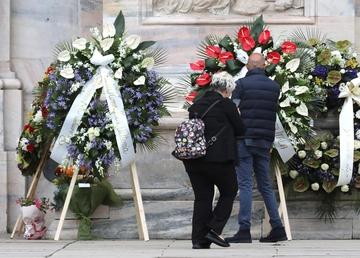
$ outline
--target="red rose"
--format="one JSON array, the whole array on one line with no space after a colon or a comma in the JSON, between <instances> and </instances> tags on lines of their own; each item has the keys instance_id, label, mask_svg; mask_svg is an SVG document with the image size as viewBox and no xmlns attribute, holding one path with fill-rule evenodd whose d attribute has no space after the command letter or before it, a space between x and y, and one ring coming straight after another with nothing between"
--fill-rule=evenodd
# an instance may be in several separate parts
<instances>
[{"instance_id":1,"label":"red rose","mask_svg":"<svg viewBox=\"0 0 360 258\"><path fill-rule=\"evenodd\" d=\"M267 55L266 59L269 64L278 64L280 61L281 56L280 55L278 52L271 52Z\"/></svg>"},{"instance_id":2,"label":"red rose","mask_svg":"<svg viewBox=\"0 0 360 258\"><path fill-rule=\"evenodd\" d=\"M188 96L187 95L185 99L190 102L194 102L193 101L198 92L197 91L190 93Z\"/></svg>"},{"instance_id":3,"label":"red rose","mask_svg":"<svg viewBox=\"0 0 360 258\"><path fill-rule=\"evenodd\" d=\"M270 37L270 31L268 30L264 30L260 35L258 41L261 44L265 44L269 41Z\"/></svg>"},{"instance_id":4,"label":"red rose","mask_svg":"<svg viewBox=\"0 0 360 258\"><path fill-rule=\"evenodd\" d=\"M30 153L34 151L35 147L35 145L33 144L28 144L26 147L26 148Z\"/></svg>"},{"instance_id":5,"label":"red rose","mask_svg":"<svg viewBox=\"0 0 360 258\"><path fill-rule=\"evenodd\" d=\"M221 63L226 64L226 61L229 60L234 60L234 57L232 53L230 52L224 52L220 54L219 57L220 62L223 62Z\"/></svg>"},{"instance_id":6,"label":"red rose","mask_svg":"<svg viewBox=\"0 0 360 258\"><path fill-rule=\"evenodd\" d=\"M47 117L49 112L48 111L47 109L42 109L42 117L45 118Z\"/></svg>"},{"instance_id":7,"label":"red rose","mask_svg":"<svg viewBox=\"0 0 360 258\"><path fill-rule=\"evenodd\" d=\"M296 50L296 44L292 42L287 41L283 43L282 46L282 52L286 54L290 54L295 52Z\"/></svg>"},{"instance_id":8,"label":"red rose","mask_svg":"<svg viewBox=\"0 0 360 258\"><path fill-rule=\"evenodd\" d=\"M206 52L208 55L209 56L213 58L218 58L218 57L221 52L221 48L217 46L207 46L206 48Z\"/></svg>"},{"instance_id":9,"label":"red rose","mask_svg":"<svg viewBox=\"0 0 360 258\"><path fill-rule=\"evenodd\" d=\"M244 37L240 43L241 43L244 50L247 51L248 51L255 47L255 43L254 39L250 36L246 36L248 37Z\"/></svg>"},{"instance_id":10,"label":"red rose","mask_svg":"<svg viewBox=\"0 0 360 258\"><path fill-rule=\"evenodd\" d=\"M241 42L244 37L246 37L250 36L250 32L249 28L246 27L242 27L238 32L238 41Z\"/></svg>"},{"instance_id":11,"label":"red rose","mask_svg":"<svg viewBox=\"0 0 360 258\"><path fill-rule=\"evenodd\" d=\"M29 130L30 133L33 133L34 132L34 128L32 127L28 124L27 123L24 127L24 131Z\"/></svg>"},{"instance_id":12,"label":"red rose","mask_svg":"<svg viewBox=\"0 0 360 258\"><path fill-rule=\"evenodd\" d=\"M196 81L196 84L199 86L203 86L211 82L211 78L210 74L206 73L201 75L200 75Z\"/></svg>"},{"instance_id":13,"label":"red rose","mask_svg":"<svg viewBox=\"0 0 360 258\"><path fill-rule=\"evenodd\" d=\"M190 68L193 70L204 70L205 64L205 62L203 61L200 61L196 62L190 63Z\"/></svg>"}]
</instances>

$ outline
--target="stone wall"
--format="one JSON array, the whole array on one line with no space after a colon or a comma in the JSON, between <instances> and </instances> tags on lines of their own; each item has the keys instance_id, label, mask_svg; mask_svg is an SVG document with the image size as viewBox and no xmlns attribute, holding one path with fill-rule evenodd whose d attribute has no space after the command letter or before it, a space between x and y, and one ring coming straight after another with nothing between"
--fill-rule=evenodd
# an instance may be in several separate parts
<instances>
[{"instance_id":1,"label":"stone wall","mask_svg":"<svg viewBox=\"0 0 360 258\"><path fill-rule=\"evenodd\" d=\"M35 84L42 79L45 70L53 59L53 50L58 42L71 41L77 37L89 35L89 28L96 26L101 27L102 22L113 21L121 9L124 13L127 33L140 35L142 40L154 40L169 52L167 62L157 70L177 87L178 78L188 71L190 62L197 61L196 49L206 35L213 34L220 36L233 35L241 25L262 13L275 39L288 35L296 28L316 28L334 40L347 39L359 46L359 29L358 25L360 0L293 0L293 7L282 11L276 10L276 1L252 1L251 4L265 2L267 8L260 12L249 15L238 14L234 4L249 4L249 0L227 1L233 4L225 8L221 15L214 14L206 10L198 11L164 13L165 0L140 0L136 1L116 0L68 0L53 2L41 0L28 1L24 0L2 0L0 4L0 34L3 42L0 46L0 114L3 118L0 124L0 167L4 179L1 183L1 211L0 230L12 232L20 208L13 201L26 193L31 181L30 177L26 179L21 176L14 162L16 142L26 118L33 97L31 92ZM183 96L179 96L178 100L170 106L172 117L163 119L159 128L168 142L159 153L138 153L136 162L150 239L164 238L190 239L193 194L189 180L181 163L169 154L173 148L172 139L175 126L186 117L186 113L181 109ZM309 194L299 194L286 197L292 235L292 239L345 239L360 238L359 220L352 207L353 199L341 201L342 209L335 223L326 223L316 220L314 195ZM93 234L98 237L109 238L138 238L137 226L129 171L126 167L117 175L112 175L111 181L118 194L125 200L125 206L116 208L101 207L94 215ZM264 208L262 200L255 188L252 215L253 237L258 238L264 233ZM69 212L59 239L76 239L77 223ZM231 235L238 229L237 218L238 202L235 201L231 218L224 231L224 235ZM53 239L58 223L59 213L47 215L47 238ZM37 196L52 196L54 186L42 176L37 191ZM322 126L328 121L321 121Z\"/></svg>"}]
</instances>

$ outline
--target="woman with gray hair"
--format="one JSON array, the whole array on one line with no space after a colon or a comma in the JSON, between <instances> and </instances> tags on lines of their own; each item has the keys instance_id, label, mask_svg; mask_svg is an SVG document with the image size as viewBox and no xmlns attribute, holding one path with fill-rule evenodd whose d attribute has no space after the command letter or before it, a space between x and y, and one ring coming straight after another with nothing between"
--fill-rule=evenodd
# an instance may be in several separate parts
<instances>
[{"instance_id":1,"label":"woman with gray hair","mask_svg":"<svg viewBox=\"0 0 360 258\"><path fill-rule=\"evenodd\" d=\"M222 129L224 129L213 144L207 148L206 155L202 158L187 160L182 160L191 182L195 197L193 212L192 227L192 237L193 249L209 249L212 242L223 247L231 246L224 239L221 234L230 216L234 200L237 193L237 178L235 168L239 161L236 142L236 136L241 136L246 132L246 128L242 121L239 111L233 101L229 99L235 87L235 83L233 77L226 72L222 71L213 75L211 85L213 90L207 92L189 108L189 118L200 117L215 101L220 100L203 118L205 125L205 138L210 139ZM216 207L212 209L215 185L219 190L220 195Z\"/></svg>"}]
</instances>

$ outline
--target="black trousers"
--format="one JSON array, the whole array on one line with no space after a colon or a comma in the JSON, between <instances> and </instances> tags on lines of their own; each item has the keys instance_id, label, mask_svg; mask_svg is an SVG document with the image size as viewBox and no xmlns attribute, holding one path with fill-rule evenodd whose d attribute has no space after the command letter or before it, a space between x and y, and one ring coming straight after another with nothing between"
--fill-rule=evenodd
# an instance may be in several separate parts
<instances>
[{"instance_id":1,"label":"black trousers","mask_svg":"<svg viewBox=\"0 0 360 258\"><path fill-rule=\"evenodd\" d=\"M188 173L195 197L193 212L192 229L192 240L193 244L198 243L206 243L205 235L211 230L219 234L221 234L231 214L233 203L238 190L237 177L235 167L232 163L200 163L189 161L184 161L184 165L187 173ZM212 206L214 195L214 188L215 184L219 190L220 195L214 210Z\"/></svg>"}]
</instances>

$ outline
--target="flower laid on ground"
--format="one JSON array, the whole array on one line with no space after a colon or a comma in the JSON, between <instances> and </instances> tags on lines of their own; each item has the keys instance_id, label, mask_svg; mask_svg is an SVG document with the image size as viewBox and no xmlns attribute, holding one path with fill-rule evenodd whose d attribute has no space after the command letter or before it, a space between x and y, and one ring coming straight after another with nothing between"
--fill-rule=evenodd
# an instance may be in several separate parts
<instances>
[{"instance_id":1,"label":"flower laid on ground","mask_svg":"<svg viewBox=\"0 0 360 258\"><path fill-rule=\"evenodd\" d=\"M26 197L27 198L19 197L16 201L15 200L16 204L20 204L21 207L23 207L35 205L38 210L45 214L48 210L52 212L54 204L52 202L51 203L49 198L41 197L42 198Z\"/></svg>"}]
</instances>

